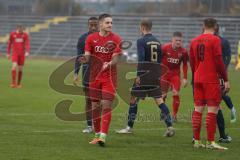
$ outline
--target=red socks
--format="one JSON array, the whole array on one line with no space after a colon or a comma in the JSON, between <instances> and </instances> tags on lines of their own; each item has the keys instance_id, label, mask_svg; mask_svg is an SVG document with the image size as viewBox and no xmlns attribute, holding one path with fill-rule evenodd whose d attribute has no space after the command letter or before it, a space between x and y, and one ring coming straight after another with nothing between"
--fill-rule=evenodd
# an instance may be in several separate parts
<instances>
[{"instance_id":1,"label":"red socks","mask_svg":"<svg viewBox=\"0 0 240 160\"><path fill-rule=\"evenodd\" d=\"M94 114L92 114L94 129L95 133L101 133L99 132L103 133L108 134L109 129L112 115L111 110L112 109L108 108L102 111L102 117L99 109L95 109L91 112ZM101 122L101 126L100 124Z\"/></svg>"},{"instance_id":2,"label":"red socks","mask_svg":"<svg viewBox=\"0 0 240 160\"><path fill-rule=\"evenodd\" d=\"M12 70L11 75L12 73L12 84L16 84L16 70Z\"/></svg>"},{"instance_id":3,"label":"red socks","mask_svg":"<svg viewBox=\"0 0 240 160\"><path fill-rule=\"evenodd\" d=\"M18 85L20 85L22 78L22 71L18 71Z\"/></svg>"},{"instance_id":4,"label":"red socks","mask_svg":"<svg viewBox=\"0 0 240 160\"><path fill-rule=\"evenodd\" d=\"M99 133L100 131L100 126L101 118L100 107L93 109L92 112L92 122L94 126L94 129L95 133Z\"/></svg>"},{"instance_id":5,"label":"red socks","mask_svg":"<svg viewBox=\"0 0 240 160\"><path fill-rule=\"evenodd\" d=\"M12 70L11 75L12 73L12 84L16 84L16 78L17 74L16 76L16 70ZM20 85L22 78L22 73L23 75L22 71L18 71L18 80L17 84Z\"/></svg>"},{"instance_id":6,"label":"red socks","mask_svg":"<svg viewBox=\"0 0 240 160\"><path fill-rule=\"evenodd\" d=\"M216 114L214 113L208 113L206 119L207 136L208 141L214 141L215 137L214 139L215 136L216 128Z\"/></svg>"},{"instance_id":7,"label":"red socks","mask_svg":"<svg viewBox=\"0 0 240 160\"><path fill-rule=\"evenodd\" d=\"M176 117L180 104L180 99L178 95L174 96L173 97L173 116Z\"/></svg>"},{"instance_id":8,"label":"red socks","mask_svg":"<svg viewBox=\"0 0 240 160\"><path fill-rule=\"evenodd\" d=\"M111 110L110 108L107 108L103 110L102 117L102 122L101 133L109 134L108 133L109 129L112 115Z\"/></svg>"},{"instance_id":9,"label":"red socks","mask_svg":"<svg viewBox=\"0 0 240 160\"><path fill-rule=\"evenodd\" d=\"M194 138L196 140L200 140L200 134L202 122L202 113L195 111L193 113L192 119L192 123Z\"/></svg>"},{"instance_id":10,"label":"red socks","mask_svg":"<svg viewBox=\"0 0 240 160\"><path fill-rule=\"evenodd\" d=\"M208 113L206 119L207 138L208 141L214 141L215 137L216 127L216 114L214 113ZM193 113L192 122L193 132L195 140L200 140L201 123L202 121L202 113L201 113L194 111Z\"/></svg>"}]
</instances>

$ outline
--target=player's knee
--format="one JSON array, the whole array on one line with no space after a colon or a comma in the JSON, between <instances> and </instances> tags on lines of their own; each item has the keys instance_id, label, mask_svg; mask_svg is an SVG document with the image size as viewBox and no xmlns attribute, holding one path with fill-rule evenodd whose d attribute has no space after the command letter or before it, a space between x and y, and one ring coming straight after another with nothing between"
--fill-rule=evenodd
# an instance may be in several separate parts
<instances>
[{"instance_id":1,"label":"player's knee","mask_svg":"<svg viewBox=\"0 0 240 160\"><path fill-rule=\"evenodd\" d=\"M17 68L17 63L13 62L15 63L12 63L12 70L16 70Z\"/></svg>"},{"instance_id":2,"label":"player's knee","mask_svg":"<svg viewBox=\"0 0 240 160\"><path fill-rule=\"evenodd\" d=\"M204 110L204 106L195 106L194 110L197 112L202 113Z\"/></svg>"},{"instance_id":3,"label":"player's knee","mask_svg":"<svg viewBox=\"0 0 240 160\"><path fill-rule=\"evenodd\" d=\"M208 113L212 113L217 114L219 109L219 107L213 106L209 106L208 109Z\"/></svg>"},{"instance_id":4,"label":"player's knee","mask_svg":"<svg viewBox=\"0 0 240 160\"><path fill-rule=\"evenodd\" d=\"M164 103L164 101L162 97L160 98L155 98L155 101L158 106Z\"/></svg>"},{"instance_id":5,"label":"player's knee","mask_svg":"<svg viewBox=\"0 0 240 160\"><path fill-rule=\"evenodd\" d=\"M96 101L92 101L91 105L92 103L92 108L94 109L98 109L96 108L100 107L100 102Z\"/></svg>"},{"instance_id":6,"label":"player's knee","mask_svg":"<svg viewBox=\"0 0 240 160\"><path fill-rule=\"evenodd\" d=\"M103 100L102 103L102 109L106 109L110 108L111 110L112 102L113 101L107 100Z\"/></svg>"},{"instance_id":7,"label":"player's knee","mask_svg":"<svg viewBox=\"0 0 240 160\"><path fill-rule=\"evenodd\" d=\"M179 96L179 91L175 90L172 91L173 96Z\"/></svg>"},{"instance_id":8,"label":"player's knee","mask_svg":"<svg viewBox=\"0 0 240 160\"><path fill-rule=\"evenodd\" d=\"M23 71L23 67L22 66L18 66L18 71Z\"/></svg>"}]
</instances>

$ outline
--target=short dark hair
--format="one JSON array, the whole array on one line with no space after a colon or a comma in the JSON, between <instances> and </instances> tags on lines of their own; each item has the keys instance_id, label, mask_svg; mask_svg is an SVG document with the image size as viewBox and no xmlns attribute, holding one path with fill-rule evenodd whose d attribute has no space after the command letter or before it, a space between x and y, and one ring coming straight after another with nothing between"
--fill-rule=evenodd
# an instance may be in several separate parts
<instances>
[{"instance_id":1,"label":"short dark hair","mask_svg":"<svg viewBox=\"0 0 240 160\"><path fill-rule=\"evenodd\" d=\"M144 26L146 30L151 31L152 27L152 21L150 19L146 18L145 18L143 19L142 19L140 24L143 28Z\"/></svg>"},{"instance_id":2,"label":"short dark hair","mask_svg":"<svg viewBox=\"0 0 240 160\"><path fill-rule=\"evenodd\" d=\"M215 28L217 24L217 20L213 18L208 18L204 19L204 26L207 28Z\"/></svg>"},{"instance_id":3,"label":"short dark hair","mask_svg":"<svg viewBox=\"0 0 240 160\"><path fill-rule=\"evenodd\" d=\"M182 33L178 31L177 31L173 33L173 37L183 37Z\"/></svg>"},{"instance_id":4,"label":"short dark hair","mask_svg":"<svg viewBox=\"0 0 240 160\"><path fill-rule=\"evenodd\" d=\"M88 23L90 20L96 20L97 22L98 18L96 17L91 17L88 19Z\"/></svg>"},{"instance_id":5,"label":"short dark hair","mask_svg":"<svg viewBox=\"0 0 240 160\"><path fill-rule=\"evenodd\" d=\"M101 21L106 18L111 17L109 18L113 17L109 14L104 13L104 14L99 15L99 16L98 20Z\"/></svg>"}]
</instances>

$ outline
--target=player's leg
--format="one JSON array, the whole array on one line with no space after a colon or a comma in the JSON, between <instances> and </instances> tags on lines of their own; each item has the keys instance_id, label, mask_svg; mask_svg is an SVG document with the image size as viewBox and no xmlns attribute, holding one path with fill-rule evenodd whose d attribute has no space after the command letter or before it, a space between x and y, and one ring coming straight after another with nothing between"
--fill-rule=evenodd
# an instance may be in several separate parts
<instances>
[{"instance_id":1,"label":"player's leg","mask_svg":"<svg viewBox=\"0 0 240 160\"><path fill-rule=\"evenodd\" d=\"M100 104L101 96L101 84L100 82L96 80L95 82L89 84L89 97L91 98L92 112L92 121L94 128L95 135L94 139L89 143L91 144L97 144L100 135L101 127L101 108Z\"/></svg>"},{"instance_id":2,"label":"player's leg","mask_svg":"<svg viewBox=\"0 0 240 160\"><path fill-rule=\"evenodd\" d=\"M236 114L236 110L229 95L225 94L223 94L222 98L227 106L231 111L231 121L232 123L236 122L237 118Z\"/></svg>"},{"instance_id":3,"label":"player's leg","mask_svg":"<svg viewBox=\"0 0 240 160\"><path fill-rule=\"evenodd\" d=\"M10 87L15 88L17 87L16 79L17 73L18 59L18 55L14 54L12 56L12 64L11 73L12 81Z\"/></svg>"},{"instance_id":4,"label":"player's leg","mask_svg":"<svg viewBox=\"0 0 240 160\"><path fill-rule=\"evenodd\" d=\"M112 102L114 101L110 100L102 100L102 114L101 129L98 143L99 143L100 146L104 146L106 141L106 137L108 133L110 125L110 124L112 117Z\"/></svg>"},{"instance_id":5,"label":"player's leg","mask_svg":"<svg viewBox=\"0 0 240 160\"><path fill-rule=\"evenodd\" d=\"M175 131L172 124L171 115L169 109L165 103L164 102L163 98L159 97L158 97L154 99L156 100L155 101L161 111L161 112L160 116L162 120L164 120L165 123L167 127L167 129L164 135L167 137L171 137L175 135Z\"/></svg>"},{"instance_id":6,"label":"player's leg","mask_svg":"<svg viewBox=\"0 0 240 160\"><path fill-rule=\"evenodd\" d=\"M204 87L204 91L208 108L208 112L206 117L206 121L207 139L206 148L211 149L215 149L226 150L227 148L221 146L216 143L215 142L215 137L217 121L217 115L219 108L219 107L221 100L221 89L219 84L205 84Z\"/></svg>"},{"instance_id":7,"label":"player's leg","mask_svg":"<svg viewBox=\"0 0 240 160\"><path fill-rule=\"evenodd\" d=\"M224 117L222 112L221 107L220 107L217 114L217 124L219 132L220 138L219 137L219 142L224 143L230 143L232 139L232 138L225 133L225 122Z\"/></svg>"},{"instance_id":8,"label":"player's leg","mask_svg":"<svg viewBox=\"0 0 240 160\"><path fill-rule=\"evenodd\" d=\"M101 132L101 112L100 101L94 100L92 100L92 121L94 128L95 135L92 141L88 142L91 144L96 144L98 143Z\"/></svg>"},{"instance_id":9,"label":"player's leg","mask_svg":"<svg viewBox=\"0 0 240 160\"><path fill-rule=\"evenodd\" d=\"M115 97L116 91L116 81L115 81L110 78L109 80L106 79L101 81L101 89L102 103L101 101L102 109L102 114L101 129L100 133L101 132L98 143L101 146L105 146L106 138L106 137L108 133L111 121L112 115L112 104Z\"/></svg>"},{"instance_id":10,"label":"player's leg","mask_svg":"<svg viewBox=\"0 0 240 160\"><path fill-rule=\"evenodd\" d=\"M217 114L217 124L219 132L220 138L219 137L219 142L226 143L232 142L230 141L232 140L230 136L226 135L225 130L225 122L221 107L220 106ZM224 81L223 79L220 79L220 83L222 94L222 98L225 94L225 90Z\"/></svg>"},{"instance_id":11,"label":"player's leg","mask_svg":"<svg viewBox=\"0 0 240 160\"><path fill-rule=\"evenodd\" d=\"M84 87L85 99L85 108L86 116L87 128L86 128L81 132L86 133L92 133L93 130L92 125L92 109L91 100L89 96L89 92L88 88Z\"/></svg>"},{"instance_id":12,"label":"player's leg","mask_svg":"<svg viewBox=\"0 0 240 160\"><path fill-rule=\"evenodd\" d=\"M160 82L161 89L162 93L162 97L165 103L167 96L167 94L171 85L170 81L167 79L166 79L163 77Z\"/></svg>"},{"instance_id":13,"label":"player's leg","mask_svg":"<svg viewBox=\"0 0 240 160\"><path fill-rule=\"evenodd\" d=\"M204 109L205 103L204 99L203 90L202 84L196 83L194 85L193 83L194 100L194 110L192 114L192 123L193 135L194 143L193 147L196 148L201 148L206 146L202 144L200 135L201 131L202 121L202 114Z\"/></svg>"},{"instance_id":14,"label":"player's leg","mask_svg":"<svg viewBox=\"0 0 240 160\"><path fill-rule=\"evenodd\" d=\"M18 75L17 88L21 88L22 87L21 83L23 74L23 66L22 65L18 65L17 69L18 67Z\"/></svg>"},{"instance_id":15,"label":"player's leg","mask_svg":"<svg viewBox=\"0 0 240 160\"><path fill-rule=\"evenodd\" d=\"M173 116L173 122L177 122L177 114L179 109L180 103L180 99L179 94L181 82L180 81L180 77L178 76L174 76L173 78L172 76L170 83L171 81L172 87L172 92L173 100L172 104L173 112L172 118Z\"/></svg>"},{"instance_id":16,"label":"player's leg","mask_svg":"<svg viewBox=\"0 0 240 160\"><path fill-rule=\"evenodd\" d=\"M132 129L134 125L135 120L137 116L138 105L139 99L132 95L130 99L130 101L128 113L128 118L127 127L117 131L115 132L122 134L128 134L132 133Z\"/></svg>"},{"instance_id":17,"label":"player's leg","mask_svg":"<svg viewBox=\"0 0 240 160\"><path fill-rule=\"evenodd\" d=\"M23 75L23 68L25 60L25 56L23 55L22 55L18 57L18 76L17 87L20 88L22 87L21 83Z\"/></svg>"}]
</instances>

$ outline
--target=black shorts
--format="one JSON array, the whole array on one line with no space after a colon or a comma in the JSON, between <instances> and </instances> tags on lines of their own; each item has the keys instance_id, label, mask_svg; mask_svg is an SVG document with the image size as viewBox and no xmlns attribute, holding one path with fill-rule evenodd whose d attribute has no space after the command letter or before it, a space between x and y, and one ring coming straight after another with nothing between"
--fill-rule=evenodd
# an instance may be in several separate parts
<instances>
[{"instance_id":1,"label":"black shorts","mask_svg":"<svg viewBox=\"0 0 240 160\"><path fill-rule=\"evenodd\" d=\"M157 98L161 98L162 96L161 88L160 87L160 83L159 85L145 86L138 86L134 84L131 91L131 94L136 97L141 98L150 97Z\"/></svg>"},{"instance_id":2,"label":"black shorts","mask_svg":"<svg viewBox=\"0 0 240 160\"><path fill-rule=\"evenodd\" d=\"M224 79L220 78L220 80L219 78L220 84L222 95L223 96L226 94L225 89L225 83Z\"/></svg>"}]
</instances>

